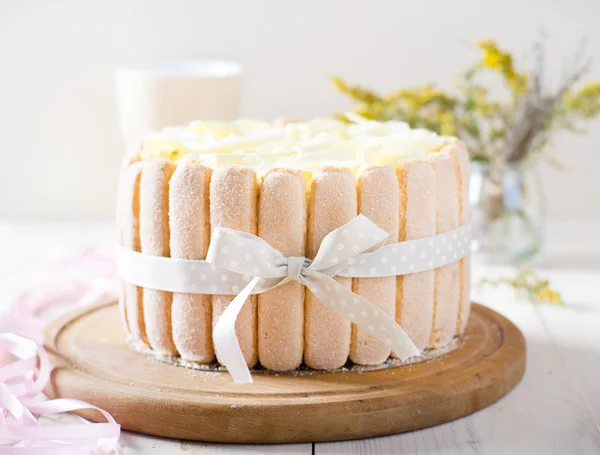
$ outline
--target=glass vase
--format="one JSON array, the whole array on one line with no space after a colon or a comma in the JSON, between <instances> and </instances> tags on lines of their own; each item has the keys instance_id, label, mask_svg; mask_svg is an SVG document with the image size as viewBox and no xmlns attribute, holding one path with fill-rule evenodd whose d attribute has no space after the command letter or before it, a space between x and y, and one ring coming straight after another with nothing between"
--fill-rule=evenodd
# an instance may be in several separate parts
<instances>
[{"instance_id":1,"label":"glass vase","mask_svg":"<svg viewBox=\"0 0 600 455\"><path fill-rule=\"evenodd\" d=\"M543 243L544 203L542 187L536 170L525 166L509 165L499 168L484 163L474 162L472 166L469 197L471 205L474 240L474 249L486 262L503 264L520 265L533 261L541 251Z\"/></svg>"}]
</instances>

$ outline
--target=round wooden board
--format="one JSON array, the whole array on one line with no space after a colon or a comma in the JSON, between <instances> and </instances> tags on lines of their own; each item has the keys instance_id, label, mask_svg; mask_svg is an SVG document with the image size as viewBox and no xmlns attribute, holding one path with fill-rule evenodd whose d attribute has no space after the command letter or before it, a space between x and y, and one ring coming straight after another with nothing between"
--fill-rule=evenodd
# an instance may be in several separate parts
<instances>
[{"instance_id":1,"label":"round wooden board","mask_svg":"<svg viewBox=\"0 0 600 455\"><path fill-rule=\"evenodd\" d=\"M173 438L232 443L281 443L334 441L388 435L432 426L467 415L493 403L509 392L524 375L526 348L522 334L511 322L490 309L474 304L464 342L461 347L439 358L416 364L368 372L343 372L294 375L254 374L254 384L234 385L227 373L194 370L156 361L133 351L127 346L116 303L78 310L66 315L48 326L46 343L54 369L46 393L51 397L65 397L85 400L110 412L125 430ZM104 421L96 411L81 414L93 420Z\"/></svg>"}]
</instances>

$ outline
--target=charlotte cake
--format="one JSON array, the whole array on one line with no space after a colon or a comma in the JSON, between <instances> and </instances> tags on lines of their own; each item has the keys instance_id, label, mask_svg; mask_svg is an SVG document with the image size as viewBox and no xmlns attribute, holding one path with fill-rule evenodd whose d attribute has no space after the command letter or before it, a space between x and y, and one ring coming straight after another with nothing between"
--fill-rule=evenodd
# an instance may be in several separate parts
<instances>
[{"instance_id":1,"label":"charlotte cake","mask_svg":"<svg viewBox=\"0 0 600 455\"><path fill-rule=\"evenodd\" d=\"M454 138L439 136L426 130L412 130L402 122L366 122L348 125L332 120L316 120L304 123L277 124L241 121L231 123L195 122L186 127L169 128L147 137L123 169L119 191L118 218L122 246L145 254L188 259L205 259L213 229L223 226L257 235L285 255L314 257L325 235L362 213L389 233L388 243L424 238L453 229L469 221L468 196L469 160L463 144ZM373 335L346 321L299 283L294 281L261 294L249 297L236 322L236 332L247 365L278 371L296 370L302 363L313 369L336 369L348 363L372 366L382 365L394 353ZM394 277L354 278L335 277L339 282L396 319L420 350L443 349L464 332L470 309L469 290L470 261L468 257L436 269ZM234 296L175 293L142 288L124 282L120 302L125 325L131 339L157 355L179 359L178 363L210 364L219 359L213 347L212 328Z\"/></svg>"}]
</instances>

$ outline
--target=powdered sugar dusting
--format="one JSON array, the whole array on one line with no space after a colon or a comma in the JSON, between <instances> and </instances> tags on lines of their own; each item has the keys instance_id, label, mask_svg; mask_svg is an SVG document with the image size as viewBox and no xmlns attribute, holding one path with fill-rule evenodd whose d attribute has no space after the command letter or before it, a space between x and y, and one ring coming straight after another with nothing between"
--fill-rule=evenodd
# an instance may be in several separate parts
<instances>
[{"instance_id":1,"label":"powdered sugar dusting","mask_svg":"<svg viewBox=\"0 0 600 455\"><path fill-rule=\"evenodd\" d=\"M304 334L304 288L300 283L291 282L258 296L258 345L260 362L266 367L278 371L295 369L301 364L303 356ZM305 251L307 206L306 201L305 176L299 171L274 169L266 174L262 183L259 207L259 235L272 246L280 251L286 256L305 256Z\"/></svg>"},{"instance_id":2,"label":"powdered sugar dusting","mask_svg":"<svg viewBox=\"0 0 600 455\"><path fill-rule=\"evenodd\" d=\"M348 170L343 168L328 166L315 171L311 185L308 225L308 257L314 257L325 235L346 223L356 216L357 212L356 181L352 173ZM317 299L307 290L306 300L305 331L305 363L312 368L321 369L329 369L340 367L346 363L349 354L351 329L350 322L343 318L329 306ZM352 279L337 277L336 281L350 289L352 285Z\"/></svg>"},{"instance_id":3,"label":"powdered sugar dusting","mask_svg":"<svg viewBox=\"0 0 600 455\"><path fill-rule=\"evenodd\" d=\"M399 186L395 167L387 166L370 166L360 170L358 174L358 191L359 211L389 233L388 243L396 243L398 239L400 207ZM354 291L391 316L395 318L396 300L396 277L364 278L354 280ZM390 354L390 348L379 340L371 333L352 324L352 331L350 357L357 364L370 365L382 363Z\"/></svg>"},{"instance_id":4,"label":"powdered sugar dusting","mask_svg":"<svg viewBox=\"0 0 600 455\"><path fill-rule=\"evenodd\" d=\"M433 327L430 341L432 347L439 347L448 343L454 335L458 318L460 286L458 263L454 262L446 265L436 270L434 313ZM443 233L459 226L459 197L458 178L452 157L445 153L441 153L432 158L436 179L436 205L437 209L436 224L436 233Z\"/></svg>"},{"instance_id":5,"label":"powdered sugar dusting","mask_svg":"<svg viewBox=\"0 0 600 455\"><path fill-rule=\"evenodd\" d=\"M308 375L317 375L325 373L343 373L352 372L359 373L394 368L405 368L410 369L412 365L419 363L436 359L461 347L465 341L456 336L449 344L441 348L429 349L424 350L421 355L407 359L404 363L395 357L389 357L382 363L378 365L357 365L350 362L345 363L342 367L322 370L316 370L309 367L305 364L300 365L296 370L281 372L271 371L264 368L259 364L249 370L254 374L268 374L276 376L285 375L297 376ZM192 361L184 360L177 356L163 355L158 354L146 345L128 336L127 343L131 348L140 353L150 357L155 360L194 370L201 371L204 377L211 377L205 375L211 375L215 378L227 372L226 368L215 362L208 364L204 364Z\"/></svg>"},{"instance_id":6,"label":"powdered sugar dusting","mask_svg":"<svg viewBox=\"0 0 600 455\"><path fill-rule=\"evenodd\" d=\"M135 251L141 251L139 223L140 207L140 180L144 163L138 162L126 167L123 171L119 188L118 213L121 245ZM124 301L124 305L128 329L135 338L147 342L145 324L143 314L142 289L130 283L124 282L121 297Z\"/></svg>"},{"instance_id":7,"label":"powdered sugar dusting","mask_svg":"<svg viewBox=\"0 0 600 455\"><path fill-rule=\"evenodd\" d=\"M407 161L398 172L400 186L405 194L404 211L405 240L411 240L436 235L436 178L432 164L426 160ZM397 277L398 286L397 321L405 330L419 349L423 349L429 346L433 319L435 270L431 270Z\"/></svg>"},{"instance_id":8,"label":"powdered sugar dusting","mask_svg":"<svg viewBox=\"0 0 600 455\"><path fill-rule=\"evenodd\" d=\"M255 172L251 168L236 166L222 166L214 171L212 177L210 185L210 217L211 229L218 227L225 227L256 234L257 204L257 184ZM256 333L256 297L252 296L248 300L241 311L236 322L236 333L243 353L248 365L252 366L258 361L258 355ZM213 296L213 328L224 310L233 298L228 296Z\"/></svg>"},{"instance_id":9,"label":"powdered sugar dusting","mask_svg":"<svg viewBox=\"0 0 600 455\"><path fill-rule=\"evenodd\" d=\"M170 247L172 257L188 259L205 259L210 237L209 202L209 184L212 170L195 162L187 160L179 163L170 181L169 192ZM215 357L212 338L212 306L210 296L204 295L173 293L172 316L173 340L182 358L207 363L214 361Z\"/></svg>"},{"instance_id":10,"label":"powdered sugar dusting","mask_svg":"<svg viewBox=\"0 0 600 455\"><path fill-rule=\"evenodd\" d=\"M156 256L169 256L168 185L171 176L175 168L174 164L162 159L156 159L145 164L140 181L140 232L141 248L143 253ZM143 295L144 316L148 339L151 347L161 354L173 354L177 352L172 339L171 316L172 294L167 292L144 288Z\"/></svg>"}]
</instances>

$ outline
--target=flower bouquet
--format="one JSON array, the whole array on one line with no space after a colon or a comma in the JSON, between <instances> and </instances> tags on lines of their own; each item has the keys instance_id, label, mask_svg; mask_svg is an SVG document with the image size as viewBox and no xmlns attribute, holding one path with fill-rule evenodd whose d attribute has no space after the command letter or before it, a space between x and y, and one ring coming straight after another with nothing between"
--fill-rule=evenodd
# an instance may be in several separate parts
<instances>
[{"instance_id":1,"label":"flower bouquet","mask_svg":"<svg viewBox=\"0 0 600 455\"><path fill-rule=\"evenodd\" d=\"M473 221L476 244L483 252L497 260L522 263L532 258L540 249L542 242L543 194L535 175L536 164L544 160L555 166L560 164L550 150L551 141L555 133L561 130L577 133L582 132L580 125L600 114L600 80L578 84L589 68L589 62L585 58L585 45L575 53L558 87L550 91L543 83L545 54L543 46L538 41L533 45L534 67L530 72L517 70L511 54L503 50L492 39L478 42L480 54L477 60L458 76L455 93L446 93L430 83L419 87L397 90L385 96L360 86L350 85L335 76L332 80L337 89L359 104L351 114L336 114L341 121L352 122L365 119L406 121L412 127L429 129L443 135L457 136L467 145L473 165L470 198L473 205ZM499 96L485 84L490 73L500 79L505 93Z\"/></svg>"}]
</instances>

